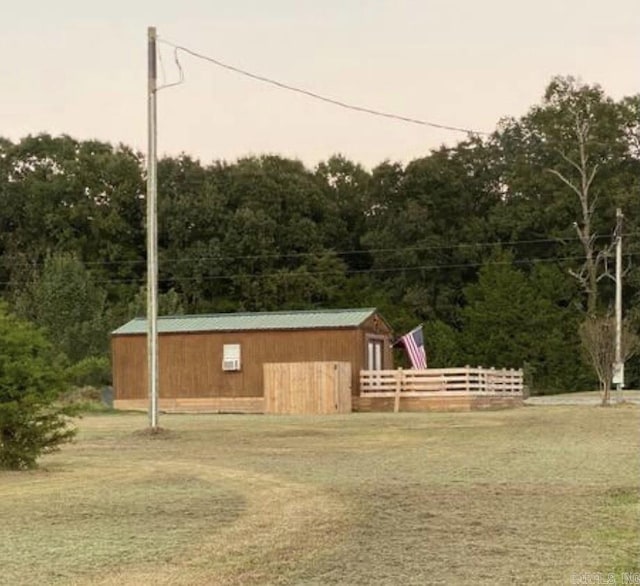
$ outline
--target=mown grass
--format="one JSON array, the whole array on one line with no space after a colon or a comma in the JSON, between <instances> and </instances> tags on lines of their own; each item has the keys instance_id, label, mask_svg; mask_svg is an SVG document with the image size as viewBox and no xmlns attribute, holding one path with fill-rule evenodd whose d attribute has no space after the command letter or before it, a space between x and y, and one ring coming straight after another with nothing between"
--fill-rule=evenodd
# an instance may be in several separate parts
<instances>
[{"instance_id":1,"label":"mown grass","mask_svg":"<svg viewBox=\"0 0 640 586\"><path fill-rule=\"evenodd\" d=\"M511 411L453 414L359 414L329 417L213 416L163 416L160 424L171 432L152 437L142 433L147 421L143 415L85 416L77 442L44 459L42 469L28 473L0 473L0 584L352 584L568 584L573 573L635 572L640 558L639 437L640 409L633 407L603 409L595 407L529 407Z\"/></svg>"}]
</instances>

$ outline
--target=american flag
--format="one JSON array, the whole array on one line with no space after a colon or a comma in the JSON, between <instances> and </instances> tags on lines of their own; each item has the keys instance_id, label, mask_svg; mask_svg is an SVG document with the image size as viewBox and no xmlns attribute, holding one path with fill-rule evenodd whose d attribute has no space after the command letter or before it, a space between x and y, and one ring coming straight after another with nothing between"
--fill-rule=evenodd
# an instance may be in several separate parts
<instances>
[{"instance_id":1,"label":"american flag","mask_svg":"<svg viewBox=\"0 0 640 586\"><path fill-rule=\"evenodd\" d=\"M426 369L427 365L422 326L422 324L400 338L408 353L413 369Z\"/></svg>"}]
</instances>

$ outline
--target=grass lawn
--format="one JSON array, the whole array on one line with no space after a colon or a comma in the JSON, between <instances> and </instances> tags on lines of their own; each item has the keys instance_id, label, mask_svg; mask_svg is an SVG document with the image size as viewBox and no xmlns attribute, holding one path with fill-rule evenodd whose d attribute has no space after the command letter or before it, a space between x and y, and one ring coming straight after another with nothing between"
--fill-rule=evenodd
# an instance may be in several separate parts
<instances>
[{"instance_id":1,"label":"grass lawn","mask_svg":"<svg viewBox=\"0 0 640 586\"><path fill-rule=\"evenodd\" d=\"M135 414L89 416L81 421L78 441L43 459L41 470L27 473L0 472L0 584L206 585L297 584L393 585L454 584L571 584L572 574L615 573L640 572L640 408L627 405L613 408L575 406L531 407L498 412L402 414L361 414L321 417L227 416L162 416L159 422L171 432L152 439L143 433L147 417Z\"/></svg>"}]
</instances>

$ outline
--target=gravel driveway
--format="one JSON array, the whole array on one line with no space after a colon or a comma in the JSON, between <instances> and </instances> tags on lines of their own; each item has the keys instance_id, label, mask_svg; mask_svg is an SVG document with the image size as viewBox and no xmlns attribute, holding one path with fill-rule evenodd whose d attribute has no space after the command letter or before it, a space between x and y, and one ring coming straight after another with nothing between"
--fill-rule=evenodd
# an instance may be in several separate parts
<instances>
[{"instance_id":1,"label":"gravel driveway","mask_svg":"<svg viewBox=\"0 0 640 586\"><path fill-rule=\"evenodd\" d=\"M555 395L533 396L525 400L525 405L599 405L601 402L601 395L597 390L590 392L583 392L559 394ZM640 404L640 391L636 390L623 390L622 395L622 399L626 402ZM617 393L614 389L611 393L611 403L616 404L618 397Z\"/></svg>"}]
</instances>

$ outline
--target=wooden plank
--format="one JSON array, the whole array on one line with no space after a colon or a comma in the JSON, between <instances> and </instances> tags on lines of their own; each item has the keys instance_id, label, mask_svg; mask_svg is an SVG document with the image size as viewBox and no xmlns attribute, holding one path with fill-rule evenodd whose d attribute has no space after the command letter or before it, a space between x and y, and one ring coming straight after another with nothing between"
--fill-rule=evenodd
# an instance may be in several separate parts
<instances>
[{"instance_id":1,"label":"wooden plank","mask_svg":"<svg viewBox=\"0 0 640 586\"><path fill-rule=\"evenodd\" d=\"M523 378L521 370L474 367L464 367L466 368L409 370L403 372L403 382L400 396L404 397L407 392L417 392L432 393L440 391L453 392L463 391L472 396L503 394L503 395L522 394L523 390ZM360 375L362 394L391 392L396 393L395 371L363 371Z\"/></svg>"},{"instance_id":2,"label":"wooden plank","mask_svg":"<svg viewBox=\"0 0 640 586\"><path fill-rule=\"evenodd\" d=\"M348 413L352 410L351 373L351 365L347 362L310 362L306 363L269 363L264 365L264 391L266 412L276 414L315 414Z\"/></svg>"},{"instance_id":3,"label":"wooden plank","mask_svg":"<svg viewBox=\"0 0 640 586\"><path fill-rule=\"evenodd\" d=\"M458 389L436 390L419 390L403 389L400 394L401 398L407 396L422 396L426 397L433 396L461 395L468 396L504 396L521 395L521 393L514 391L509 391L495 390L491 391L475 390L469 391L463 388ZM360 396L367 397L395 397L397 391L393 390L373 390L371 391L362 392Z\"/></svg>"},{"instance_id":4,"label":"wooden plank","mask_svg":"<svg viewBox=\"0 0 640 586\"><path fill-rule=\"evenodd\" d=\"M522 397L512 397L506 398L487 396L478 398L468 396L408 397L402 396L402 412L452 411L469 411L479 409L500 409L517 407L522 405ZM366 412L371 411L393 411L394 397L390 396L378 398L366 396L368 397L359 397L354 400L354 411Z\"/></svg>"},{"instance_id":5,"label":"wooden plank","mask_svg":"<svg viewBox=\"0 0 640 586\"><path fill-rule=\"evenodd\" d=\"M262 397L219 398L211 397L209 398L191 398L187 400L180 398L159 398L159 410L168 413L199 412L206 413L264 413L264 401ZM115 399L113 408L121 410L147 411L149 406L148 399Z\"/></svg>"},{"instance_id":6,"label":"wooden plank","mask_svg":"<svg viewBox=\"0 0 640 586\"><path fill-rule=\"evenodd\" d=\"M337 378L335 386L335 391L337 395L337 406L336 413L352 413L352 398L353 396L351 386L352 375L351 372L351 364L344 362L340 362L336 363L337 373Z\"/></svg>"},{"instance_id":7,"label":"wooden plank","mask_svg":"<svg viewBox=\"0 0 640 586\"><path fill-rule=\"evenodd\" d=\"M403 379L402 375L403 369L399 368L396 375L394 403L394 412L397 413L399 412L400 402L400 396L403 386Z\"/></svg>"},{"instance_id":8,"label":"wooden plank","mask_svg":"<svg viewBox=\"0 0 640 586\"><path fill-rule=\"evenodd\" d=\"M421 398L428 399L432 397L472 397L475 396L465 391L433 391L429 392L411 391L403 391L401 394L401 399L410 398ZM372 392L364 393L360 395L363 398L383 398L394 399L396 395L395 391L388 391L386 392Z\"/></svg>"},{"instance_id":9,"label":"wooden plank","mask_svg":"<svg viewBox=\"0 0 640 586\"><path fill-rule=\"evenodd\" d=\"M441 391L463 391L470 395L522 393L522 371L510 369L501 369L477 367L476 368L466 367L467 368L412 370L403 371L402 397L408 392L418 392L431 393ZM395 371L362 371L360 377L362 394L396 392Z\"/></svg>"}]
</instances>

